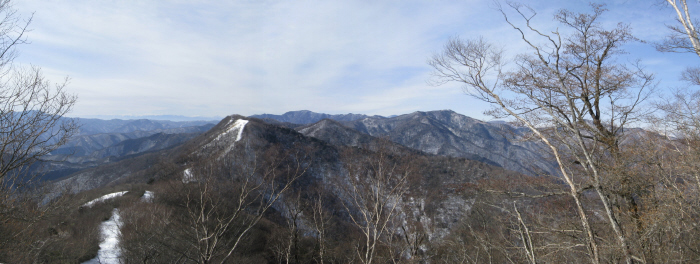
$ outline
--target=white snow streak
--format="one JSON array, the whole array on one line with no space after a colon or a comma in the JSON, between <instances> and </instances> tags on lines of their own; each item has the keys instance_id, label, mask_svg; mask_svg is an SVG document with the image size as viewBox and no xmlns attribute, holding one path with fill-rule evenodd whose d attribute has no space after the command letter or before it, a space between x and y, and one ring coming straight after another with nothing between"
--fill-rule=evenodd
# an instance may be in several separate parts
<instances>
[{"instance_id":1,"label":"white snow streak","mask_svg":"<svg viewBox=\"0 0 700 264\"><path fill-rule=\"evenodd\" d=\"M185 183L193 182L194 180L194 176L192 173L190 168L188 168L183 171L183 175L182 182Z\"/></svg>"},{"instance_id":2,"label":"white snow streak","mask_svg":"<svg viewBox=\"0 0 700 264\"><path fill-rule=\"evenodd\" d=\"M238 131L237 138L236 136L236 141L240 141L242 137L242 133L245 126L248 122L248 120L244 120L240 119L242 120L237 120L234 126L235 127L240 127Z\"/></svg>"},{"instance_id":3,"label":"white snow streak","mask_svg":"<svg viewBox=\"0 0 700 264\"><path fill-rule=\"evenodd\" d=\"M98 254L96 258L83 262L83 264L116 264L120 263L119 256L120 258L121 252L119 246L120 228L122 224L119 213L119 210L115 208L112 213L112 217L108 220L100 224L102 240Z\"/></svg>"},{"instance_id":4,"label":"white snow streak","mask_svg":"<svg viewBox=\"0 0 700 264\"><path fill-rule=\"evenodd\" d=\"M151 202L153 200L154 196L153 192L149 191L145 191L142 197L141 196L141 201L146 202Z\"/></svg>"},{"instance_id":5,"label":"white snow streak","mask_svg":"<svg viewBox=\"0 0 700 264\"><path fill-rule=\"evenodd\" d=\"M108 194L98 198L90 201L84 204L83 207L90 207L96 203L98 202L102 202L109 199L121 196L128 192L129 191L123 191L121 192L117 192Z\"/></svg>"},{"instance_id":6,"label":"white snow streak","mask_svg":"<svg viewBox=\"0 0 700 264\"><path fill-rule=\"evenodd\" d=\"M242 137L242 133L246 124L249 122L248 120L238 119L224 132L219 135L216 139L217 141L222 137L232 132L237 132L235 141L240 141Z\"/></svg>"}]
</instances>

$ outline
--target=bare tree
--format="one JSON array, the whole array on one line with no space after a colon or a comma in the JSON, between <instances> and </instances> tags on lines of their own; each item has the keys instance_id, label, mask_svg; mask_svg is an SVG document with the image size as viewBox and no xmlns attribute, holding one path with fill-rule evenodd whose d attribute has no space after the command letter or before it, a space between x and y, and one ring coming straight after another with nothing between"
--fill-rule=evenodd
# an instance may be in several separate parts
<instances>
[{"instance_id":1,"label":"bare tree","mask_svg":"<svg viewBox=\"0 0 700 264\"><path fill-rule=\"evenodd\" d=\"M654 120L670 124L665 128L670 128L676 136L687 137L695 137L700 135L697 131L700 131L700 120L697 114L700 109L700 92L685 89L675 89L673 92L673 97L657 105L666 115L663 120ZM700 57L700 42L698 29L694 25L699 23L693 20L688 4L686 0L666 0L665 3L673 9L677 16L678 25L667 25L671 32L662 42L654 44L658 50L664 52L683 52L694 53ZM681 75L681 79L693 85L700 85L700 68L694 67L688 67Z\"/></svg>"},{"instance_id":2,"label":"bare tree","mask_svg":"<svg viewBox=\"0 0 700 264\"><path fill-rule=\"evenodd\" d=\"M275 236L277 240L272 247L272 251L274 252L279 263L301 263L299 257L300 251L299 246L299 242L301 235L301 231L299 226L304 212L305 206L301 199L301 193L297 192L296 194L289 195L285 203L286 210L285 211L286 224L287 224L286 228Z\"/></svg>"},{"instance_id":3,"label":"bare tree","mask_svg":"<svg viewBox=\"0 0 700 264\"><path fill-rule=\"evenodd\" d=\"M77 132L77 125L73 120L62 118L73 109L77 97L65 91L67 80L57 84L52 83L44 77L40 68L17 65L14 61L18 54L17 46L28 43L25 36L33 17L23 19L13 7L10 0L0 0L0 231L5 233L0 239L0 253L10 243L21 236L43 215L52 207L36 208L37 198L29 194L26 187L31 185L33 178L38 176L29 168L43 157L67 142L69 138Z\"/></svg>"},{"instance_id":4,"label":"bare tree","mask_svg":"<svg viewBox=\"0 0 700 264\"><path fill-rule=\"evenodd\" d=\"M294 181L304 173L303 154L290 152L273 146L262 153L254 154L252 158L247 151L233 152L223 159L217 159L203 163L191 170L192 180L179 183L183 195L182 202L186 215L183 228L189 230L183 239L191 248L190 252L196 252L196 256L185 256L193 261L199 263L226 263L232 256L250 230L263 218L265 213L291 188Z\"/></svg>"},{"instance_id":5,"label":"bare tree","mask_svg":"<svg viewBox=\"0 0 700 264\"><path fill-rule=\"evenodd\" d=\"M605 169L607 165L615 164L627 125L639 119L642 114L639 108L654 87L653 77L636 65L619 64L614 60L623 50L623 45L636 39L631 35L629 26L620 23L613 29L605 29L597 21L605 10L602 6L593 5L593 14L583 14L562 10L556 13L554 20L571 33L566 35L556 30L549 34L531 25L536 12L526 6L509 2L510 11L523 21L523 26L518 26L502 7L498 6L505 20L521 37L532 53L519 55L514 58L512 71L504 71L505 61L501 51L482 39L470 40L455 38L447 43L443 52L435 55L429 63L435 70L436 82L441 83L453 81L463 83L470 94L495 106L489 113L497 117L513 117L521 124L529 128L537 138L546 144L559 165L561 176L568 187L568 194L574 201L582 229L586 235L586 244L591 262L598 263L602 262L599 242L592 227L589 212L584 207L582 196L586 190L592 190L602 205L608 226L614 235L618 251L626 263L641 259L635 255L610 197L617 195L613 187L617 184L622 184L618 175L611 174ZM621 197L627 201L632 197Z\"/></svg>"},{"instance_id":6,"label":"bare tree","mask_svg":"<svg viewBox=\"0 0 700 264\"><path fill-rule=\"evenodd\" d=\"M40 68L16 66L13 62L17 55L16 46L27 43L25 35L32 18L23 21L12 7L10 0L1 0L0 5L0 178L5 185L9 182L18 183L12 176L21 175L20 171L65 143L78 130L74 121L62 119L72 108L76 101L76 96L70 94L65 91L67 80L58 84L53 84L43 76Z\"/></svg>"},{"instance_id":7,"label":"bare tree","mask_svg":"<svg viewBox=\"0 0 700 264\"><path fill-rule=\"evenodd\" d=\"M677 16L678 25L667 25L671 32L662 42L655 45L658 50L664 52L689 52L698 54L700 57L700 41L698 29L695 28L695 24L698 24L691 15L688 4L686 0L665 0L664 2L674 9Z\"/></svg>"},{"instance_id":8,"label":"bare tree","mask_svg":"<svg viewBox=\"0 0 700 264\"><path fill-rule=\"evenodd\" d=\"M382 139L377 145L376 150L372 155L365 155L358 153L359 149L349 150L344 154L344 163L348 174L346 179L339 179L345 195L349 196L343 201L343 206L347 210L352 222L360 231L364 240L358 245L357 254L361 262L367 264L374 262L378 247L387 244L386 236L392 236L397 227L396 218L398 214L402 197L407 189L407 181L410 171L399 161L400 157L393 144L386 139Z\"/></svg>"},{"instance_id":9,"label":"bare tree","mask_svg":"<svg viewBox=\"0 0 700 264\"><path fill-rule=\"evenodd\" d=\"M324 207L324 188L320 185L316 190L312 199L309 206L310 206L312 212L313 228L316 234L316 239L318 247L317 258L317 263L324 264L327 257L328 245L328 231L330 223L331 217Z\"/></svg>"},{"instance_id":10,"label":"bare tree","mask_svg":"<svg viewBox=\"0 0 700 264\"><path fill-rule=\"evenodd\" d=\"M698 30L695 25L699 23L691 15L690 8L686 0L665 0L664 3L672 8L677 16L677 24L673 25L667 25L671 33L662 41L655 44L656 49L663 52L694 53L700 57L700 39ZM700 85L700 68L696 67L688 67L681 75L682 79L694 85Z\"/></svg>"}]
</instances>

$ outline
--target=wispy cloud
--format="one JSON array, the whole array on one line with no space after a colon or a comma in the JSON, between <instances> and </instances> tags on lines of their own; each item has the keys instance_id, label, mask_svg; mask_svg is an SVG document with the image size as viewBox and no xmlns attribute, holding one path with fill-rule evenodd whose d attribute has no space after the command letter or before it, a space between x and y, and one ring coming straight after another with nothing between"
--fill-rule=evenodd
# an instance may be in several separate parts
<instances>
[{"instance_id":1,"label":"wispy cloud","mask_svg":"<svg viewBox=\"0 0 700 264\"><path fill-rule=\"evenodd\" d=\"M330 113L400 114L406 111L441 109L457 109L471 114L481 112L463 106L468 101L455 86L430 87L425 82L430 71L425 62L451 35L476 36L481 35L507 47L510 53L523 52L524 46L508 46L518 38L503 22L500 14L490 7L488 1L310 1L110 1L26 0L15 4L22 14L35 11L34 29L29 35L32 44L23 47L20 61L42 66L50 77L57 80L67 75L71 77L70 89L81 97L73 115L142 115L167 114L212 116L233 114L280 113L290 110L306 109ZM659 30L672 15L651 16L662 11L634 1L618 1L610 5L612 22L617 18ZM559 1L532 2L543 16L541 24L546 26ZM567 6L579 9L587 8L584 1L571 1ZM642 32L645 37L659 37L657 33Z\"/></svg>"}]
</instances>

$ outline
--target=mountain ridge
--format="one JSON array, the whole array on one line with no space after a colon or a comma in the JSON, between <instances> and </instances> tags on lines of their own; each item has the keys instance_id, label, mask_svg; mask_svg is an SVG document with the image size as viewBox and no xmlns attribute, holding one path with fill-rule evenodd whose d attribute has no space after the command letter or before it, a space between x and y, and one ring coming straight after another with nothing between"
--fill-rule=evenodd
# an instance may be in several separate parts
<instances>
[{"instance_id":1,"label":"mountain ridge","mask_svg":"<svg viewBox=\"0 0 700 264\"><path fill-rule=\"evenodd\" d=\"M290 111L285 113L281 115L267 114L251 115L250 117L254 118L265 119L273 119L281 122L285 122L295 124L308 124L315 123L324 119L330 119L338 121L352 121L364 118L371 117L363 114L352 114L354 113L332 115L323 113L318 113L307 110L300 110L298 111ZM374 117L384 117L375 115Z\"/></svg>"}]
</instances>

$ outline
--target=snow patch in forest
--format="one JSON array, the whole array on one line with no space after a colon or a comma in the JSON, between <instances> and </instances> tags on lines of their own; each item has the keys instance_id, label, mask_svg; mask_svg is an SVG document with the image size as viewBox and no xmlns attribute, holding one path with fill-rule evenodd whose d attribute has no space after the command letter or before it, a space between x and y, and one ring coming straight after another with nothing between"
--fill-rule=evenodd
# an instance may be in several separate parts
<instances>
[{"instance_id":1,"label":"snow patch in forest","mask_svg":"<svg viewBox=\"0 0 700 264\"><path fill-rule=\"evenodd\" d=\"M119 247L119 238L121 234L120 228L122 224L119 213L119 210L115 208L112 212L112 216L109 220L105 221L100 224L100 230L102 241L96 258L83 262L83 264L117 264L121 263L120 259L121 251Z\"/></svg>"},{"instance_id":2,"label":"snow patch in forest","mask_svg":"<svg viewBox=\"0 0 700 264\"><path fill-rule=\"evenodd\" d=\"M105 201L106 200L121 196L128 192L129 191L124 191L120 192L117 192L108 194L98 198L90 201L81 206L83 207L90 207L96 203Z\"/></svg>"},{"instance_id":3,"label":"snow patch in forest","mask_svg":"<svg viewBox=\"0 0 700 264\"><path fill-rule=\"evenodd\" d=\"M183 175L182 182L185 183L193 182L194 180L194 176L192 173L190 168L188 168L183 171Z\"/></svg>"},{"instance_id":4,"label":"snow patch in forest","mask_svg":"<svg viewBox=\"0 0 700 264\"><path fill-rule=\"evenodd\" d=\"M151 202L153 200L154 196L153 192L149 191L145 191L142 197L141 196L141 201L146 202Z\"/></svg>"}]
</instances>

